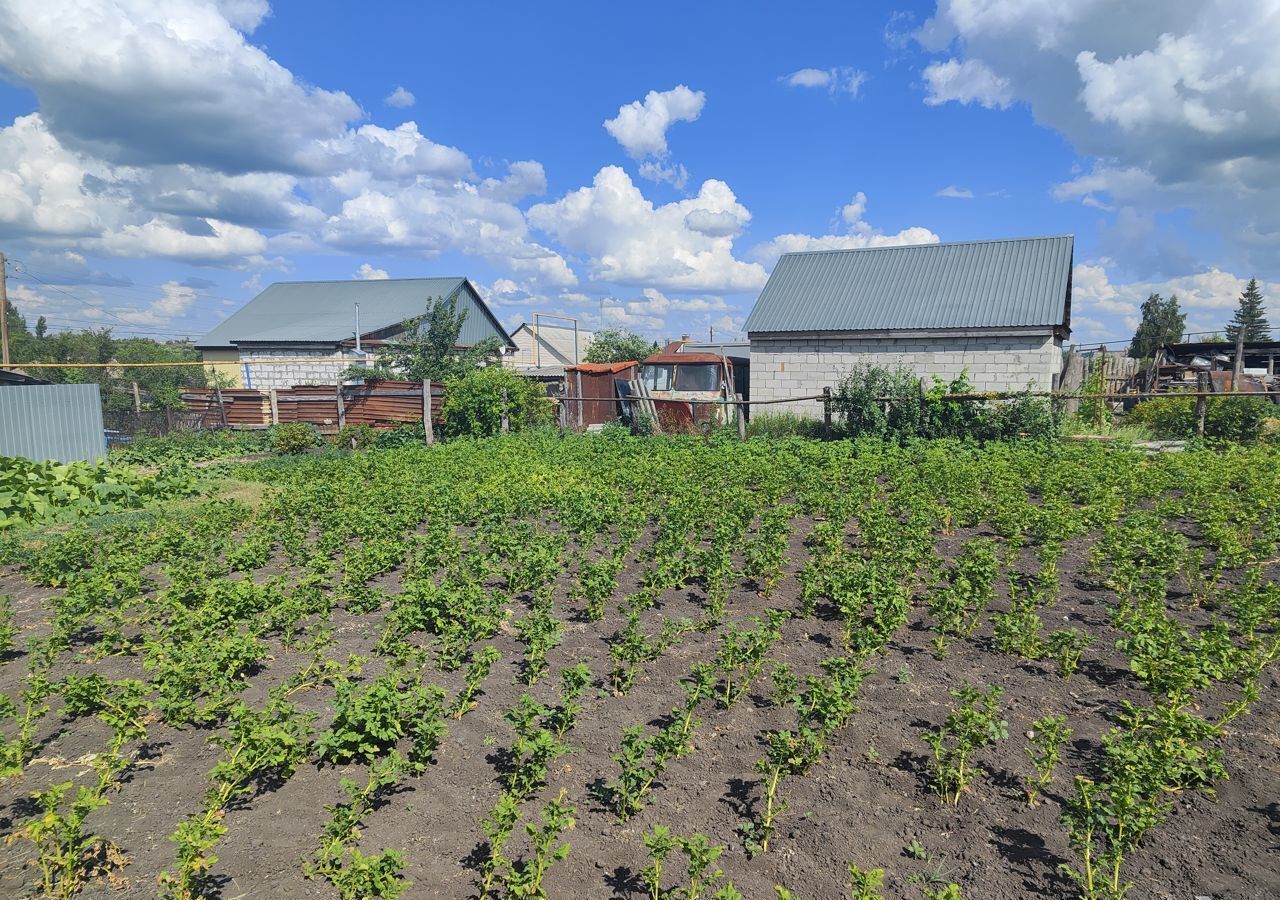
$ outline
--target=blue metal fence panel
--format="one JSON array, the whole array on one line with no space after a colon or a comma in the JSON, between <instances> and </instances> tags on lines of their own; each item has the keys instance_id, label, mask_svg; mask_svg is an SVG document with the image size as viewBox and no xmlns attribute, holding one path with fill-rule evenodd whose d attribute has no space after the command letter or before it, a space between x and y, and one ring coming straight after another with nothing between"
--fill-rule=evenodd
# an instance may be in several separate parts
<instances>
[{"instance_id":1,"label":"blue metal fence panel","mask_svg":"<svg viewBox=\"0 0 1280 900\"><path fill-rule=\"evenodd\" d=\"M100 460L104 455L104 435L99 385L94 384L63 384L59 385L17 385L0 387L0 455L24 457L39 461L50 459L66 462L81 460Z\"/></svg>"}]
</instances>

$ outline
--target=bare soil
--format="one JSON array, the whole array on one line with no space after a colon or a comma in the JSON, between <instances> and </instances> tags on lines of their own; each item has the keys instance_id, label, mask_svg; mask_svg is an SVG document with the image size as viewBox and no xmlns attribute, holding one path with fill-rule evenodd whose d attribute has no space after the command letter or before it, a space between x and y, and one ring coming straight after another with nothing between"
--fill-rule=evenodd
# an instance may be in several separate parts
<instances>
[{"instance_id":1,"label":"bare soil","mask_svg":"<svg viewBox=\"0 0 1280 900\"><path fill-rule=\"evenodd\" d=\"M522 652L512 629L493 641L504 655L486 683L479 708L451 725L436 762L423 776L410 779L365 821L360 847L370 853L391 847L406 851L410 898L475 896L473 858L483 842L479 822L500 795L504 748L512 736L502 716L525 690L549 706L556 701L558 668L585 660L598 680L546 791L525 806L526 819L563 787L578 810L570 855L547 878L551 898L646 896L638 875L647 862L640 834L658 822L679 834L704 833L727 848L719 863L746 898L772 898L779 883L807 900L847 897L846 865L886 869L885 898L920 898L932 878L958 882L968 899L1073 898L1077 892L1057 867L1074 859L1057 816L1074 774L1087 773L1122 701L1145 699L1113 644L1118 636L1106 620L1109 593L1086 576L1087 542L1076 541L1061 564L1061 597L1045 614L1047 629L1074 625L1094 638L1079 672L1071 679L991 648L989 625L938 660L929 645L923 605L918 603L861 689L860 710L810 776L783 782L788 809L768 853L749 858L736 828L759 815L761 738L767 729L791 727L795 714L768 704L768 679L728 712L704 704L693 753L671 764L643 812L622 825L600 800L600 788L616 777L615 754L623 727L660 721L681 696L679 682L693 662L714 657L716 634L693 632L644 670L626 697L609 694L607 640L622 624L614 608L602 623L579 622L564 590L557 592L557 612L570 621L563 642L551 655L552 671L531 689L515 681ZM1230 778L1219 785L1216 798L1188 792L1126 865L1133 898L1256 900L1280 896L1280 695L1274 670L1264 678L1261 699L1224 741ZM174 729L157 722L121 790L89 820L94 831L113 840L128 857L123 885L91 884L85 897L155 897L159 872L173 865L172 831L183 817L199 809L218 753L200 728ZM364 768L305 765L289 780L232 809L224 819L229 831L216 850L220 896L227 898L335 897L327 882L306 880L301 865L314 852L328 805L341 801L340 778L362 779ZM922 730L945 718L952 690L965 681L1003 687L1010 737L978 755L982 773L955 809L944 807L929 789ZM62 721L56 708L43 722L39 755L23 775L0 787L0 831L33 814L29 794L51 782L84 776L87 755L104 747L107 729L93 720ZM1029 808L1022 787L1030 766L1023 749L1031 722L1047 714L1065 714L1075 734L1044 802ZM817 616L787 622L773 658L804 675L839 647L840 623L833 610L819 607ZM807 554L801 542L808 525L799 522L789 572L767 601L744 583L730 598L730 616L739 620L772 607L795 609L799 597L794 573ZM29 843L0 847L0 896L21 897L39 875ZM373 657L382 613L356 617L337 612L336 659L353 652ZM0 579L0 592L12 593L25 638L40 633L46 593L11 573ZM277 647L269 665L247 686L245 700L260 699L305 661ZM697 588L666 594L654 615L700 617L704 601ZM76 668L113 677L140 676L137 658L81 659ZM324 728L331 714L332 690L320 688L297 696ZM16 697L26 664L19 654L0 669L0 689ZM452 694L461 684L461 672L430 676ZM944 538L939 550L946 557L970 533ZM904 850L915 839L929 856L914 860ZM634 587L635 570L627 570L617 597ZM1189 622L1209 614L1191 610Z\"/></svg>"}]
</instances>

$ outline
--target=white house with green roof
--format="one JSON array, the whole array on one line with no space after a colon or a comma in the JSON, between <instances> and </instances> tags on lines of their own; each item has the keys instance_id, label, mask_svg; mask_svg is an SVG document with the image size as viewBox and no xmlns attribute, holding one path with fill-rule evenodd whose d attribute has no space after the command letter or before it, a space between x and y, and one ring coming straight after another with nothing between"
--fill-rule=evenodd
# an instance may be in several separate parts
<instances>
[{"instance_id":1,"label":"white house with green roof","mask_svg":"<svg viewBox=\"0 0 1280 900\"><path fill-rule=\"evenodd\" d=\"M1070 331L1073 236L1048 237L790 253L781 257L745 323L751 347L751 397L753 401L819 394L855 365L868 364L890 369L906 366L922 377L935 375L949 381L964 372L977 391L1011 391L1055 388L1062 368L1062 346ZM780 404L772 409L819 416L821 408L815 403Z\"/></svg>"},{"instance_id":2,"label":"white house with green roof","mask_svg":"<svg viewBox=\"0 0 1280 900\"><path fill-rule=\"evenodd\" d=\"M406 321L422 315L432 300L456 301L458 310L467 312L459 339L459 348L471 347L490 337L498 339L510 352L515 346L467 277L289 282L273 283L196 343L204 360L239 386L263 389L292 387L301 384L333 384L358 355L356 351L357 305L361 349L368 352L404 332Z\"/></svg>"}]
</instances>

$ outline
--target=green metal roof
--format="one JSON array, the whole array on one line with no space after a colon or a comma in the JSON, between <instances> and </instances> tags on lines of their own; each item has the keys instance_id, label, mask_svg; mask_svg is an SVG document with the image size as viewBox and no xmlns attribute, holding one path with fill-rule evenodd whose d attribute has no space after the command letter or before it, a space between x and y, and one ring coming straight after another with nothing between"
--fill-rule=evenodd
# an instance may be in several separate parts
<instances>
[{"instance_id":1,"label":"green metal roof","mask_svg":"<svg viewBox=\"0 0 1280 900\"><path fill-rule=\"evenodd\" d=\"M1073 236L1062 236L791 253L781 256L744 326L748 333L1062 326L1068 324L1070 278L1073 255Z\"/></svg>"},{"instance_id":2,"label":"green metal roof","mask_svg":"<svg viewBox=\"0 0 1280 900\"><path fill-rule=\"evenodd\" d=\"M197 342L197 348L232 347L239 343L282 344L305 343L335 343L354 336L354 304L360 304L360 325L363 336L378 332L424 314L428 300L457 296L458 309L468 311L458 343L470 347L491 336L510 344L507 334L465 277L436 278L289 282L273 283Z\"/></svg>"}]
</instances>

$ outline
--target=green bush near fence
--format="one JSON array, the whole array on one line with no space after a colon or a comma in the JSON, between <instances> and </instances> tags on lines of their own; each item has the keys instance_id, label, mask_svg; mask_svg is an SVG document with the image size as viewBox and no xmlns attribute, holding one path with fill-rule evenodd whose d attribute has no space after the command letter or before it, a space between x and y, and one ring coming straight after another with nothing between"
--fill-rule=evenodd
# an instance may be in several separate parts
<instances>
[{"instance_id":1,"label":"green bush near fence","mask_svg":"<svg viewBox=\"0 0 1280 900\"><path fill-rule=\"evenodd\" d=\"M852 437L871 436L899 443L915 439L952 438L982 441L1000 439L1046 439L1056 437L1059 432L1059 421L1048 398L1032 396L1029 392L1001 401L946 399L948 395L972 393L974 389L965 372L948 383L935 376L927 390L922 390L919 375L903 366L892 370L864 364L853 367L843 376L833 394L832 408L840 415L845 432Z\"/></svg>"},{"instance_id":2,"label":"green bush near fence","mask_svg":"<svg viewBox=\"0 0 1280 900\"><path fill-rule=\"evenodd\" d=\"M315 426L305 423L298 422L275 425L270 430L270 437L272 450L277 453L288 455L300 454L319 445L321 441L319 434Z\"/></svg>"},{"instance_id":3,"label":"green bush near fence","mask_svg":"<svg viewBox=\"0 0 1280 900\"><path fill-rule=\"evenodd\" d=\"M1269 434L1273 426L1268 426L1268 421L1280 418L1280 407L1262 398L1243 396L1207 398L1204 435L1207 439L1243 443L1256 442ZM1128 415L1127 422L1147 428L1159 439L1186 440L1197 436L1197 418L1194 398L1169 397L1150 400L1138 404Z\"/></svg>"},{"instance_id":4,"label":"green bush near fence","mask_svg":"<svg viewBox=\"0 0 1280 900\"><path fill-rule=\"evenodd\" d=\"M442 409L446 434L450 437L482 437L499 434L504 406L507 412L509 429L513 433L552 423L553 417L553 404L542 385L509 369L498 366L487 366L475 369L447 382Z\"/></svg>"}]
</instances>

